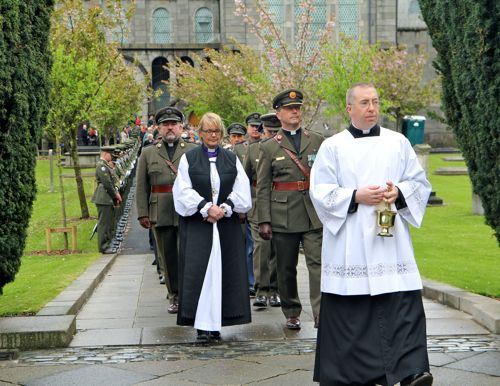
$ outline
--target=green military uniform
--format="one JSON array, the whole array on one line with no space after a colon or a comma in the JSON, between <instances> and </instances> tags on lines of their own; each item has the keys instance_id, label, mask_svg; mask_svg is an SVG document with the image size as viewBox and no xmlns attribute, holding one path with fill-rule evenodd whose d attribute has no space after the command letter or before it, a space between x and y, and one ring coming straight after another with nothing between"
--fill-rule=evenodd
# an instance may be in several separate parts
<instances>
[{"instance_id":1,"label":"green military uniform","mask_svg":"<svg viewBox=\"0 0 500 386\"><path fill-rule=\"evenodd\" d=\"M247 218L250 225L253 242L253 264L255 279L255 286L257 299L262 296L269 297L276 297L278 294L278 286L276 266L276 254L271 240L264 240L259 233L255 188L257 179L257 168L259 160L260 142L255 142L249 145L245 161L244 167L251 183L252 204L252 208L247 214Z\"/></svg>"},{"instance_id":2,"label":"green military uniform","mask_svg":"<svg viewBox=\"0 0 500 386\"><path fill-rule=\"evenodd\" d=\"M171 304L177 303L178 287L178 249L177 245L178 225L178 216L175 211L172 192L172 188L176 177L176 172L182 154L198 145L186 142L180 138L174 144L175 150L171 159L167 151L168 143L162 141L156 145L143 148L139 161L137 173L137 182L136 201L139 219L143 217L148 217L152 225L157 247L160 272L164 276Z\"/></svg>"},{"instance_id":3,"label":"green military uniform","mask_svg":"<svg viewBox=\"0 0 500 386\"><path fill-rule=\"evenodd\" d=\"M243 166L244 164L247 153L249 145L249 141L244 141L242 142L237 144L233 146L231 150L234 152L242 164Z\"/></svg>"},{"instance_id":4,"label":"green military uniform","mask_svg":"<svg viewBox=\"0 0 500 386\"><path fill-rule=\"evenodd\" d=\"M286 149L296 156L302 166L309 171L323 139L322 135L302 129L296 130L296 135L300 135L300 150L296 151L292 136L280 129L274 138L261 143L257 171L256 203L259 224L266 223L271 223L274 244L276 249L279 290L281 296L282 310L286 318L296 318L300 315L302 308L298 294L296 271L300 241L303 245L309 276L310 299L315 319L319 316L320 296L322 225L316 213L309 196L309 180L284 149ZM294 97L299 93L289 92Z\"/></svg>"},{"instance_id":5,"label":"green military uniform","mask_svg":"<svg viewBox=\"0 0 500 386\"><path fill-rule=\"evenodd\" d=\"M105 252L110 246L111 241L114 236L114 217L115 219L114 210L115 198L118 192L116 185L112 167L105 160L101 159L97 162L96 171L96 175L97 187L91 200L96 205L98 212L98 225L97 229L98 237L98 247L100 252Z\"/></svg>"}]
</instances>

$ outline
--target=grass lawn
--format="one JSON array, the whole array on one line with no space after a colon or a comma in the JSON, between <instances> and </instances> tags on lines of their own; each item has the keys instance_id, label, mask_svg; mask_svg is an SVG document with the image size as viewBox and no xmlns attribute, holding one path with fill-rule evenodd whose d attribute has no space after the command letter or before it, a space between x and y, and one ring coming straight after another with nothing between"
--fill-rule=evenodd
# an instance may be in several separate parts
<instances>
[{"instance_id":1,"label":"grass lawn","mask_svg":"<svg viewBox=\"0 0 500 386\"><path fill-rule=\"evenodd\" d=\"M484 223L484 216L472 215L472 193L470 180L468 176L444 176L432 174L438 167L464 166L464 162L446 162L441 159L448 155L440 154L432 154L429 159L429 178L436 194L444 200L445 205L441 207L427 207L422 227L418 229L412 228L412 234L415 253L420 271L423 277L445 283L476 293L498 298L500 297L500 251L493 230Z\"/></svg>"},{"instance_id":2,"label":"grass lawn","mask_svg":"<svg viewBox=\"0 0 500 386\"><path fill-rule=\"evenodd\" d=\"M8 284L3 288L4 295L0 296L0 316L34 314L55 297L75 279L94 261L101 255L98 251L96 237L89 241L90 233L96 222L96 207L89 201L94 189L94 177L84 177L85 190L92 220L80 220L81 213L74 178L64 178L64 185L67 217L69 221L67 226L77 226L77 248L82 253L75 254L48 256L39 254L35 251L46 251L45 229L49 227L63 227L58 172L56 167L54 171L54 193L50 193L50 166L48 160L38 160L36 170L37 188L38 192L29 226L27 241L19 272L16 276L15 281ZM52 249L64 249L63 235L59 233L52 233ZM63 169L63 175L70 175L74 173L72 169ZM86 168L86 173L95 171ZM71 249L70 235L68 242Z\"/></svg>"}]
</instances>

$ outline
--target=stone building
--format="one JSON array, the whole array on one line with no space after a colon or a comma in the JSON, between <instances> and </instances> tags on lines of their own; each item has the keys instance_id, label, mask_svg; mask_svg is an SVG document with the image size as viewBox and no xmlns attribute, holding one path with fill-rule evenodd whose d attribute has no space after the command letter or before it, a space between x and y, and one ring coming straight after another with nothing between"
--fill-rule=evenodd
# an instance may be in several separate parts
<instances>
[{"instance_id":1,"label":"stone building","mask_svg":"<svg viewBox=\"0 0 500 386\"><path fill-rule=\"evenodd\" d=\"M149 104L144 104L142 115L146 116L167 104L170 99L168 88L162 81L175 79L175 73L165 69L165 65L175 62L176 57L193 64L192 54L203 54L203 49L207 47L216 49L229 44L233 38L258 50L261 48L257 39L240 17L235 15L235 0L135 0L136 9L135 14L129 25L129 34L120 36L123 55L130 61L135 60L143 74L151 74L153 89L161 88L164 92L162 96ZM431 64L434 54L426 26L421 17L418 0L314 0L315 10L313 17L314 26L320 31L328 20L335 19L336 33L341 32L354 37L362 37L371 43L380 42L384 44L405 44L410 51L424 50L429 56L429 64L426 70L426 80L436 75ZM294 21L298 14L298 4L303 0L266 0L287 42L293 43L295 31ZM427 121L427 132L434 130L444 132L434 122ZM255 0L242 0L250 10ZM100 3L99 0L85 1L90 4ZM334 34L333 39L339 38Z\"/></svg>"}]
</instances>

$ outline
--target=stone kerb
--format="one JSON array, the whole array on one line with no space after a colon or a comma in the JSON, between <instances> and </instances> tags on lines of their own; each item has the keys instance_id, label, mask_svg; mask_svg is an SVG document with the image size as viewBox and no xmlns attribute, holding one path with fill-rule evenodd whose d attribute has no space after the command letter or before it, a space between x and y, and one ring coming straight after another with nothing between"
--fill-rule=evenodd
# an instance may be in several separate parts
<instances>
[{"instance_id":1,"label":"stone kerb","mask_svg":"<svg viewBox=\"0 0 500 386\"><path fill-rule=\"evenodd\" d=\"M56 347L68 347L76 331L76 315L81 308L92 294L94 290L103 279L115 260L117 255L104 255L84 272L79 278L74 281L61 293L34 316L24 317L12 317L0 318L0 349L13 349L26 350Z\"/></svg>"},{"instance_id":2,"label":"stone kerb","mask_svg":"<svg viewBox=\"0 0 500 386\"><path fill-rule=\"evenodd\" d=\"M437 301L448 306L465 312L471 315L473 319L491 332L496 334L500 334L500 302L497 300L468 292L458 288L426 279L423 282L423 295L427 298Z\"/></svg>"}]
</instances>

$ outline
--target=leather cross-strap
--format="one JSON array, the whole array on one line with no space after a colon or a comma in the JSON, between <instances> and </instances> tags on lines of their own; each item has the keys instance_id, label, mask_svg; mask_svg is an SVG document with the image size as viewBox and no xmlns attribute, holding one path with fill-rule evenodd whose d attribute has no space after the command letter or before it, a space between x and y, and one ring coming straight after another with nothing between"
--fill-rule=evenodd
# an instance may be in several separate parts
<instances>
[{"instance_id":1,"label":"leather cross-strap","mask_svg":"<svg viewBox=\"0 0 500 386\"><path fill-rule=\"evenodd\" d=\"M274 137L276 141L298 167L305 176L309 182L310 176L310 172L300 161L295 154L288 149L282 146L281 142L278 138Z\"/></svg>"},{"instance_id":2,"label":"leather cross-strap","mask_svg":"<svg viewBox=\"0 0 500 386\"><path fill-rule=\"evenodd\" d=\"M165 184L163 185L153 185L151 188L151 192L154 193L171 193L173 188L173 185Z\"/></svg>"}]
</instances>

